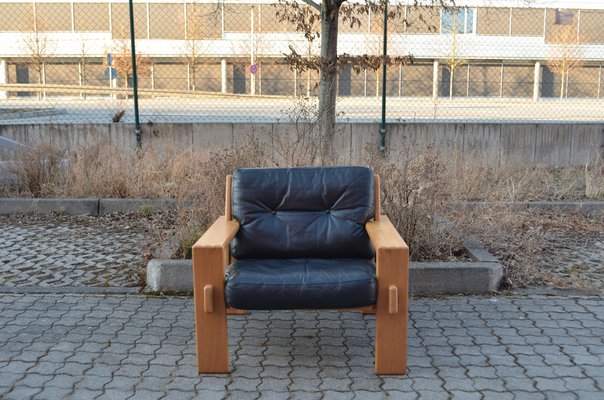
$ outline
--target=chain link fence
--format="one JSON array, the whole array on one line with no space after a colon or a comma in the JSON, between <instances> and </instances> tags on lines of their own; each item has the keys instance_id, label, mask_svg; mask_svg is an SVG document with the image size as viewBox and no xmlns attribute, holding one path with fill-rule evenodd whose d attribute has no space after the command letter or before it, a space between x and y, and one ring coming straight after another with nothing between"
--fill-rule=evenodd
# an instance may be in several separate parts
<instances>
[{"instance_id":1,"label":"chain link fence","mask_svg":"<svg viewBox=\"0 0 604 400\"><path fill-rule=\"evenodd\" d=\"M388 121L507 121L511 122L556 121L590 122L604 120L604 3L597 1L471 1L466 8L461 0L451 9L413 5L413 1L389 1L388 54L394 59L412 55L412 62L390 62L386 73L387 115ZM317 10L304 2L187 0L134 0L134 15L141 122L271 122L292 119L301 100L313 104L318 95L319 71L294 67L286 56L296 54L309 60L320 55L320 21ZM133 122L133 113L129 13L127 0L96 1L10 0L0 2L0 122L5 123L86 123ZM350 58L338 68L337 113L339 121L377 122L381 116L383 21L383 7L367 7L365 2L345 1L340 11L338 52Z\"/></svg>"}]
</instances>

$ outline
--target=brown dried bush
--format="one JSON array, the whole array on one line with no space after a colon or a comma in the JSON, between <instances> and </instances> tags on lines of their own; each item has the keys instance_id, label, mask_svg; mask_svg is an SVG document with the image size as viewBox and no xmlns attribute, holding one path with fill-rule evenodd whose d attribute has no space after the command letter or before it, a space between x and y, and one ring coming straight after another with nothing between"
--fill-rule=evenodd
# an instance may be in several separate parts
<instances>
[{"instance_id":1,"label":"brown dried bush","mask_svg":"<svg viewBox=\"0 0 604 400\"><path fill-rule=\"evenodd\" d=\"M16 151L8 172L15 175L20 185L16 186L17 195L40 197L53 196L57 194L56 189L62 184L63 178L67 175L65 157L66 153L50 143L40 143L33 146Z\"/></svg>"},{"instance_id":2,"label":"brown dried bush","mask_svg":"<svg viewBox=\"0 0 604 400\"><path fill-rule=\"evenodd\" d=\"M413 260L447 260L459 256L460 240L466 236L478 238L504 263L510 285L520 286L545 283L563 285L540 261L541 254L550 251L556 237L545 233L549 216L518 211L517 202L533 200L582 199L587 195L603 199L604 162L593 163L586 167L551 168L515 163L495 165L489 162L489 154L480 151L440 153L435 147L427 146L422 149L405 148L383 155L376 151L370 151L366 163L381 177L382 207L409 244ZM249 138L238 138L238 146L211 153L178 148L157 134L141 151L131 152L110 144L99 143L80 148L68 154L46 144L36 146L15 156L14 171L22 183L14 192L4 191L9 195L39 196L92 197L171 198L177 200L174 234L178 247L173 253L181 258L189 255L191 246L201 234L224 210L225 177L239 167L326 165L340 165L348 163L336 158L321 160L321 144L311 114L302 111L297 119L297 130L279 135L273 133L270 144L262 143L251 134ZM467 201L486 201L483 205L463 207ZM570 228L572 219L566 219L564 224ZM60 163L63 157L68 163Z\"/></svg>"}]
</instances>

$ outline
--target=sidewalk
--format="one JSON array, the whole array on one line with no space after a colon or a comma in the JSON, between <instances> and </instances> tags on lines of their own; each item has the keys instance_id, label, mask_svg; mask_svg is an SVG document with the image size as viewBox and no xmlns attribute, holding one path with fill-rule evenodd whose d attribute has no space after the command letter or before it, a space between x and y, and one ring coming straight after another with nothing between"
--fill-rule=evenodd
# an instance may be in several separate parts
<instances>
[{"instance_id":1,"label":"sidewalk","mask_svg":"<svg viewBox=\"0 0 604 400\"><path fill-rule=\"evenodd\" d=\"M157 227L151 222L125 216L106 217L55 217L41 218L2 217L0 233L0 399L209 399L450 399L602 399L604 391L604 297L523 295L488 297L456 297L410 300L408 375L378 377L373 374L374 316L339 312L251 312L244 316L229 316L231 374L214 376L197 374L194 335L193 298L180 297L149 297L134 294L140 289L138 274L144 262L143 242L151 240ZM604 253L601 240L578 247L558 248L546 262L564 272L580 268L581 273L601 282Z\"/></svg>"},{"instance_id":2,"label":"sidewalk","mask_svg":"<svg viewBox=\"0 0 604 400\"><path fill-rule=\"evenodd\" d=\"M604 384L604 298L591 297L454 297L437 300L412 298L410 305L409 368L407 376L379 377L373 374L374 317L342 312L251 312L245 316L229 316L231 375L197 375L193 329L193 302L191 298L173 297L163 298L119 295L5 294L0 299L0 397L6 399L208 399L386 399L602 399Z\"/></svg>"}]
</instances>

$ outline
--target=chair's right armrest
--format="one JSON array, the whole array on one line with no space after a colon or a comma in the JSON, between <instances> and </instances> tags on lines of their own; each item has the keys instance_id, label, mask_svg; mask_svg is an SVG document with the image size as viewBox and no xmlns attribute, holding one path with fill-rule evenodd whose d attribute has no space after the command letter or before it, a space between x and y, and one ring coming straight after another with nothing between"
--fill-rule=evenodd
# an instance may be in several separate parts
<instances>
[{"instance_id":1,"label":"chair's right armrest","mask_svg":"<svg viewBox=\"0 0 604 400\"><path fill-rule=\"evenodd\" d=\"M225 249L236 234L239 228L239 222L235 220L228 220L223 216L218 218L198 240L193 247L193 253L197 249Z\"/></svg>"},{"instance_id":2,"label":"chair's right armrest","mask_svg":"<svg viewBox=\"0 0 604 400\"><path fill-rule=\"evenodd\" d=\"M374 248L378 251L381 249L402 249L408 252L408 247L407 245L389 219L384 214L376 221L369 221L366 225L366 229Z\"/></svg>"}]
</instances>

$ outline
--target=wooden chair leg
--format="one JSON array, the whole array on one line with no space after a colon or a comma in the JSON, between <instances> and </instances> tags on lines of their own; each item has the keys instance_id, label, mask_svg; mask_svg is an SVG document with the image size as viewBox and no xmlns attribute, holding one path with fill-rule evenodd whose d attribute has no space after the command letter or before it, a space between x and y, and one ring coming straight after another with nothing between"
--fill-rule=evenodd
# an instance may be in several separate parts
<instances>
[{"instance_id":1,"label":"wooden chair leg","mask_svg":"<svg viewBox=\"0 0 604 400\"><path fill-rule=\"evenodd\" d=\"M407 252L400 250L378 250L377 258L378 268L378 295L376 312L375 374L384 374L401 375L406 374L407 362L408 312L408 261Z\"/></svg>"},{"instance_id":2,"label":"wooden chair leg","mask_svg":"<svg viewBox=\"0 0 604 400\"><path fill-rule=\"evenodd\" d=\"M378 309L376 313L376 333L375 356L375 373L381 375L402 375L406 373L407 363L407 347L408 323L406 310L407 306L405 298L404 309L395 314L389 314L387 310L382 310Z\"/></svg>"},{"instance_id":3,"label":"wooden chair leg","mask_svg":"<svg viewBox=\"0 0 604 400\"><path fill-rule=\"evenodd\" d=\"M199 373L228 373L228 338L226 305L224 299L224 252L220 249L194 249L193 258L194 298L197 360Z\"/></svg>"}]
</instances>

